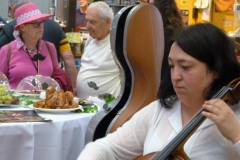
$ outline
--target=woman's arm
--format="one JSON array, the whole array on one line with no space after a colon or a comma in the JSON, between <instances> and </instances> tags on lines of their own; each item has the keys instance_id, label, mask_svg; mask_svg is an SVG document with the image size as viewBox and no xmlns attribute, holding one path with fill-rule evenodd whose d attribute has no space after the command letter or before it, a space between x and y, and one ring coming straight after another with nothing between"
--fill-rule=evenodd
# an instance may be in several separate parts
<instances>
[{"instance_id":1,"label":"woman's arm","mask_svg":"<svg viewBox=\"0 0 240 160\"><path fill-rule=\"evenodd\" d=\"M8 44L4 46L0 49L0 72L4 73L7 77L8 75L8 69L9 71L8 66L8 62L7 58L8 60L7 56L8 48Z\"/></svg>"},{"instance_id":2,"label":"woman's arm","mask_svg":"<svg viewBox=\"0 0 240 160\"><path fill-rule=\"evenodd\" d=\"M78 158L78 160L83 160L87 159L92 160L103 160L126 159L132 159L140 155L142 156L144 143L151 123L154 116L153 116L157 111L158 103L159 102L155 101L138 112L127 122L123 126L119 128L113 133L108 134L107 136L94 142L89 143L83 151Z\"/></svg>"}]
</instances>

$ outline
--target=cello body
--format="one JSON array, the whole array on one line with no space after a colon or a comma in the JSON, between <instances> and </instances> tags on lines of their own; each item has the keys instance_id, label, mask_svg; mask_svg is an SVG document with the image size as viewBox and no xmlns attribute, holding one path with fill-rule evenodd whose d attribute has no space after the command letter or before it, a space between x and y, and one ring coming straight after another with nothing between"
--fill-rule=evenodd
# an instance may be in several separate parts
<instances>
[{"instance_id":1,"label":"cello body","mask_svg":"<svg viewBox=\"0 0 240 160\"><path fill-rule=\"evenodd\" d=\"M164 34L161 14L155 6L150 4L140 4L135 6L127 6L120 10L115 16L113 21L110 35L111 41L111 47L115 57L122 71L122 83L120 95L112 102L107 105L105 104L102 110L95 114L88 124L85 139L85 143L87 143L103 137L110 132L112 132L122 125L126 121L131 118L133 114L151 102L157 99L157 94L160 83L161 75L161 67L164 51Z\"/></svg>"},{"instance_id":2,"label":"cello body","mask_svg":"<svg viewBox=\"0 0 240 160\"><path fill-rule=\"evenodd\" d=\"M132 115L145 106L157 99L157 95L160 83L161 75L161 69L162 61L164 53L164 35L162 19L161 15L157 8L153 5L144 3L145 4L140 4L134 7L127 16L124 33L124 47L124 54L125 56L131 71L132 83L130 95L127 102L123 107L118 113L111 123L109 127L107 132L114 132L117 128L121 126L132 117Z\"/></svg>"},{"instance_id":3,"label":"cello body","mask_svg":"<svg viewBox=\"0 0 240 160\"><path fill-rule=\"evenodd\" d=\"M110 38L111 48L114 53L113 56L119 65L121 69L121 80L122 82L120 94L114 101L107 105L104 105L103 109L101 110L93 116L89 123L86 131L85 142L86 143L93 141L106 135L106 131L112 120L117 114L120 109L124 106L128 99L130 94L132 80L131 73L130 69L127 63L123 53L123 39L125 23L127 15L134 6L128 6L123 8L116 14L112 23L112 28L110 34Z\"/></svg>"}]
</instances>

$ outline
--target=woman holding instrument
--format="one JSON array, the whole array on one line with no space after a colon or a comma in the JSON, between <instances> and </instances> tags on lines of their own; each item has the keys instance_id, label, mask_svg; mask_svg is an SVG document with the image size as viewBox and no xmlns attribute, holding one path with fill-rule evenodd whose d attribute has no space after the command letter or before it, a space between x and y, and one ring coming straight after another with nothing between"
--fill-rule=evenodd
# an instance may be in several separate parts
<instances>
[{"instance_id":1,"label":"woman holding instrument","mask_svg":"<svg viewBox=\"0 0 240 160\"><path fill-rule=\"evenodd\" d=\"M191 160L204 160L208 159L219 160L234 160L240 159L240 103L231 105L220 99L216 99L208 100L224 86L226 86L233 80L240 77L240 67L235 55L233 42L226 34L214 25L208 23L204 23L187 27L179 32L174 37L174 42L171 47L168 59L169 65L168 74L161 83L158 94L159 100L153 102L138 112L127 122L115 132L107 135L107 136L94 142L89 143L80 155L78 160L88 159L95 160L132 159L139 155L144 155L154 152L162 151L165 147L188 123L193 118L197 112L203 108L207 110L199 113L207 118L188 139L184 145L184 151Z\"/></svg>"}]
</instances>

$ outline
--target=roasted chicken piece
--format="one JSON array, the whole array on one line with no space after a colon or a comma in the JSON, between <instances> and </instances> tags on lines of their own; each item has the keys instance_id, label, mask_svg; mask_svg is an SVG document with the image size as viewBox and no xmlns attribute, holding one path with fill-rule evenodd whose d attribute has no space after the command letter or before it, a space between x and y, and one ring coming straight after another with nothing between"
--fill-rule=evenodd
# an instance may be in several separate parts
<instances>
[{"instance_id":1,"label":"roasted chicken piece","mask_svg":"<svg viewBox=\"0 0 240 160\"><path fill-rule=\"evenodd\" d=\"M45 108L45 101L43 100L39 100L41 101L38 101L34 103L33 104L34 107L37 108Z\"/></svg>"},{"instance_id":2,"label":"roasted chicken piece","mask_svg":"<svg viewBox=\"0 0 240 160\"><path fill-rule=\"evenodd\" d=\"M56 90L55 89L53 86L49 86L46 90L46 101L52 97Z\"/></svg>"},{"instance_id":3,"label":"roasted chicken piece","mask_svg":"<svg viewBox=\"0 0 240 160\"><path fill-rule=\"evenodd\" d=\"M74 101L72 101L72 105L71 103L70 108L78 108L79 107L78 103L77 103Z\"/></svg>"},{"instance_id":4,"label":"roasted chicken piece","mask_svg":"<svg viewBox=\"0 0 240 160\"><path fill-rule=\"evenodd\" d=\"M57 94L56 90L54 93L49 94L51 95L46 96L48 95L45 96L49 98L46 98L45 102L46 106L45 108L49 108L54 109L56 108Z\"/></svg>"},{"instance_id":5,"label":"roasted chicken piece","mask_svg":"<svg viewBox=\"0 0 240 160\"><path fill-rule=\"evenodd\" d=\"M69 91L66 91L65 93L66 99L69 105L70 104L71 105L73 101L74 97L73 93Z\"/></svg>"},{"instance_id":6,"label":"roasted chicken piece","mask_svg":"<svg viewBox=\"0 0 240 160\"><path fill-rule=\"evenodd\" d=\"M74 108L78 108L78 104L77 103L73 101L74 96L72 92L69 91L65 92L62 90L55 90L55 88L51 86L47 88L46 93L46 97L45 101L43 100L39 101L34 103L33 106L37 108L55 109L63 109Z\"/></svg>"},{"instance_id":7,"label":"roasted chicken piece","mask_svg":"<svg viewBox=\"0 0 240 160\"><path fill-rule=\"evenodd\" d=\"M59 109L68 107L64 104L66 104L66 99L65 94L63 90L58 90L54 92L57 92L57 99L55 105L56 103L56 108Z\"/></svg>"}]
</instances>

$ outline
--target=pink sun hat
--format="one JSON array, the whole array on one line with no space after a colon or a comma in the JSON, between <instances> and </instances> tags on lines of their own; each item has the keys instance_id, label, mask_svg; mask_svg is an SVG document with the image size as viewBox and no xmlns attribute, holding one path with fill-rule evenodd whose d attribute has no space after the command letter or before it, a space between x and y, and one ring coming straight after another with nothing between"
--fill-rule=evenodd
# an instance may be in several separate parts
<instances>
[{"instance_id":1,"label":"pink sun hat","mask_svg":"<svg viewBox=\"0 0 240 160\"><path fill-rule=\"evenodd\" d=\"M15 27L13 28L16 30L18 30L19 25L29 22L39 19L41 19L45 20L54 15L50 14L42 14L38 8L34 3L27 3L17 8L15 12L16 21L17 23Z\"/></svg>"}]
</instances>

